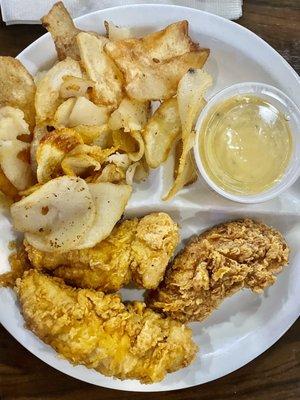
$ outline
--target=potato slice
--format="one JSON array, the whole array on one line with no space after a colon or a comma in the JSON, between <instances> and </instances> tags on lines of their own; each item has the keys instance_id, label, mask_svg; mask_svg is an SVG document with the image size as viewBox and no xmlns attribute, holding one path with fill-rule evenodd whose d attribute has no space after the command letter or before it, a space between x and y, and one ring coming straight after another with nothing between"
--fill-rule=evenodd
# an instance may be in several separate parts
<instances>
[{"instance_id":1,"label":"potato slice","mask_svg":"<svg viewBox=\"0 0 300 400\"><path fill-rule=\"evenodd\" d=\"M128 154L129 159L133 161L138 161L142 158L144 154L145 148L144 142L141 133L138 131L126 132L119 130L117 131L113 131L113 144L118 150L123 151Z\"/></svg>"},{"instance_id":2,"label":"potato slice","mask_svg":"<svg viewBox=\"0 0 300 400\"><path fill-rule=\"evenodd\" d=\"M4 173L1 167L0 168L0 191L9 198L16 201L20 199L18 192L19 192L17 188L11 183Z\"/></svg>"},{"instance_id":3,"label":"potato slice","mask_svg":"<svg viewBox=\"0 0 300 400\"><path fill-rule=\"evenodd\" d=\"M66 128L58 129L46 134L41 140L36 152L37 168L37 178L39 183L44 183L56 177L62 173L61 166L62 161L67 154L73 149L80 144L83 144L83 141L79 134L73 130Z\"/></svg>"},{"instance_id":4,"label":"potato slice","mask_svg":"<svg viewBox=\"0 0 300 400\"><path fill-rule=\"evenodd\" d=\"M29 161L30 144L22 142L18 140L12 141L8 140L6 141L2 141L0 145L0 165L3 172L10 182L15 187L19 190L23 190L32 185L33 180L32 175L31 167Z\"/></svg>"},{"instance_id":5,"label":"potato slice","mask_svg":"<svg viewBox=\"0 0 300 400\"><path fill-rule=\"evenodd\" d=\"M94 200L90 190L85 181L79 178L73 178L64 176L52 180L48 182L28 196L11 206L11 213L15 229L25 233L25 239L33 246L40 250L54 252L65 251L76 249L78 245L94 224L96 213Z\"/></svg>"},{"instance_id":6,"label":"potato slice","mask_svg":"<svg viewBox=\"0 0 300 400\"><path fill-rule=\"evenodd\" d=\"M30 164L30 146L29 142L31 138L28 125L25 121L23 111L9 106L0 108L0 165L1 171L5 176L12 186L19 190L25 189L32 184L32 176ZM5 191L9 192L9 186L3 177L2 182Z\"/></svg>"},{"instance_id":7,"label":"potato slice","mask_svg":"<svg viewBox=\"0 0 300 400\"><path fill-rule=\"evenodd\" d=\"M37 166L36 153L41 140L44 136L48 133L47 124L39 124L35 126L33 134L33 139L30 145L30 161L32 170L36 175L37 170Z\"/></svg>"},{"instance_id":8,"label":"potato slice","mask_svg":"<svg viewBox=\"0 0 300 400\"><path fill-rule=\"evenodd\" d=\"M179 190L187 183L187 179L192 175L192 166L190 158L190 151L194 142L194 134L193 129L197 116L202 108L205 104L204 95L209 87L212 85L212 77L204 71L197 69L190 69L181 80L178 86L177 98L178 100L178 106L182 129L182 133L181 137L182 143L182 153L179 163L177 176L168 194L164 196L163 200L169 200L174 197Z\"/></svg>"},{"instance_id":9,"label":"potato slice","mask_svg":"<svg viewBox=\"0 0 300 400\"><path fill-rule=\"evenodd\" d=\"M209 49L200 49L197 44L193 43L188 34L188 24L185 20L171 25L159 32L154 33L141 39L131 39L112 42L108 42L105 47L106 52L112 57L124 75L126 83L125 89L129 97L140 101L155 100L161 100L170 98L176 94L177 86L179 81L189 68L201 68L204 64L209 54Z\"/></svg>"},{"instance_id":10,"label":"potato slice","mask_svg":"<svg viewBox=\"0 0 300 400\"><path fill-rule=\"evenodd\" d=\"M176 138L178 138L181 132L181 125L178 108L177 99L173 98L162 103L152 116L149 121L143 132L143 136L145 143L145 155L147 163L150 168L156 168L166 160L173 144Z\"/></svg>"},{"instance_id":11,"label":"potato slice","mask_svg":"<svg viewBox=\"0 0 300 400\"><path fill-rule=\"evenodd\" d=\"M69 127L69 121L71 113L77 100L76 98L70 98L66 100L61 104L60 104L56 111L54 115L54 117L51 123L57 128Z\"/></svg>"},{"instance_id":12,"label":"potato slice","mask_svg":"<svg viewBox=\"0 0 300 400\"><path fill-rule=\"evenodd\" d=\"M126 86L126 91L129 97L136 99L142 102L148 100L164 100L173 97L176 93L179 81L190 68L201 68L207 60L208 54L207 50L200 50L196 52L191 52L174 58L167 62L150 66L139 67L136 71L136 75Z\"/></svg>"},{"instance_id":13,"label":"potato slice","mask_svg":"<svg viewBox=\"0 0 300 400\"><path fill-rule=\"evenodd\" d=\"M108 237L114 227L121 217L124 211L132 192L131 186L123 184L115 184L107 182L102 182L98 183L89 183L88 186L94 201L96 212L96 216L92 228L88 231L83 240L77 247L79 249L96 246L95 245L107 237Z\"/></svg>"},{"instance_id":14,"label":"potato slice","mask_svg":"<svg viewBox=\"0 0 300 400\"><path fill-rule=\"evenodd\" d=\"M32 131L35 123L35 112L34 103L36 88L33 77L29 73L21 63L20 61L11 57L6 57L0 56L0 107L5 106L10 106L22 110L25 116L25 120L29 125Z\"/></svg>"},{"instance_id":15,"label":"potato slice","mask_svg":"<svg viewBox=\"0 0 300 400\"><path fill-rule=\"evenodd\" d=\"M77 37L77 41L79 48L81 60L89 79L93 80L96 83L91 92L91 98L94 103L98 105L112 106L113 108L117 108L122 98L122 75L113 61L104 51L104 47L108 40L106 37L96 37L89 33L82 32Z\"/></svg>"},{"instance_id":16,"label":"potato slice","mask_svg":"<svg viewBox=\"0 0 300 400\"><path fill-rule=\"evenodd\" d=\"M107 123L109 115L109 111L108 107L102 106L98 106L93 103L85 97L78 97L69 117L68 126L73 127L79 125L96 125L100 126Z\"/></svg>"},{"instance_id":17,"label":"potato slice","mask_svg":"<svg viewBox=\"0 0 300 400\"><path fill-rule=\"evenodd\" d=\"M54 41L59 60L63 60L67 57L70 57L76 60L80 59L78 47L76 41L76 37L80 30L76 28L71 17L69 13L61 1L55 4L47 15L42 18L42 23L45 28L49 31Z\"/></svg>"},{"instance_id":18,"label":"potato slice","mask_svg":"<svg viewBox=\"0 0 300 400\"><path fill-rule=\"evenodd\" d=\"M74 131L80 135L85 145L86 144L96 144L95 142L99 140L100 140L101 136L106 134L106 128L105 130L106 125L99 126L91 125L93 126L83 125L78 125L73 128ZM112 142L111 141L111 145L106 147L110 147L112 146ZM103 148L106 146L101 146L99 147Z\"/></svg>"},{"instance_id":19,"label":"potato slice","mask_svg":"<svg viewBox=\"0 0 300 400\"><path fill-rule=\"evenodd\" d=\"M128 154L123 154L118 153L110 155L107 159L107 162L112 163L119 167L124 169L125 170L132 164L132 160L129 158Z\"/></svg>"},{"instance_id":20,"label":"potato slice","mask_svg":"<svg viewBox=\"0 0 300 400\"><path fill-rule=\"evenodd\" d=\"M120 183L124 181L125 181L125 171L123 168L119 167L114 164L108 164L100 171L98 171L88 177L86 180L89 183L107 182L116 183Z\"/></svg>"},{"instance_id":21,"label":"potato slice","mask_svg":"<svg viewBox=\"0 0 300 400\"><path fill-rule=\"evenodd\" d=\"M190 151L186 159L186 163L184 171L182 174L182 180L183 186L187 186L193 183L197 180L198 177L195 165L191 151ZM182 140L179 140L176 145L175 150L175 155L174 176L174 180L176 180L178 173L179 164L182 154L183 147L182 144Z\"/></svg>"},{"instance_id":22,"label":"potato slice","mask_svg":"<svg viewBox=\"0 0 300 400\"><path fill-rule=\"evenodd\" d=\"M35 103L37 123L40 123L48 120L49 121L53 118L58 106L64 101L60 97L60 89L64 76L74 76L80 78L83 76L78 62L70 58L66 58L65 60L59 62L53 66L37 84L36 96L35 97Z\"/></svg>"},{"instance_id":23,"label":"potato slice","mask_svg":"<svg viewBox=\"0 0 300 400\"><path fill-rule=\"evenodd\" d=\"M60 95L63 99L67 99L73 97L77 97L86 96L88 89L92 88L94 86L94 82L90 80L85 79L67 75L63 77L63 82L60 88Z\"/></svg>"},{"instance_id":24,"label":"potato slice","mask_svg":"<svg viewBox=\"0 0 300 400\"><path fill-rule=\"evenodd\" d=\"M111 129L114 130L124 129L125 132L135 131L139 131L143 129L147 122L149 116L150 110L150 102L141 102L134 100L124 98L121 102L117 110L114 111L110 116L108 124Z\"/></svg>"},{"instance_id":25,"label":"potato slice","mask_svg":"<svg viewBox=\"0 0 300 400\"><path fill-rule=\"evenodd\" d=\"M76 147L65 156L61 164L63 170L65 174L72 176L79 176L84 174L87 172L98 171L102 165L111 154L115 153L116 148L102 149L98 146L79 145Z\"/></svg>"},{"instance_id":26,"label":"potato slice","mask_svg":"<svg viewBox=\"0 0 300 400\"><path fill-rule=\"evenodd\" d=\"M104 25L106 30L106 34L109 40L115 41L118 40L128 39L134 37L134 34L132 29L127 27L120 27L114 24L110 21L104 21Z\"/></svg>"}]
</instances>

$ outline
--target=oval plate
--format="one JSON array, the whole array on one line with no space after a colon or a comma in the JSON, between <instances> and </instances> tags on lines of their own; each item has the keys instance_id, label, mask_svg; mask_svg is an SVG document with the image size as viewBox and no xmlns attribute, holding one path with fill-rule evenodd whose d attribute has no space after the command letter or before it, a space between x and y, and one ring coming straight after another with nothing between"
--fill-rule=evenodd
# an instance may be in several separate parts
<instances>
[{"instance_id":1,"label":"oval plate","mask_svg":"<svg viewBox=\"0 0 300 400\"><path fill-rule=\"evenodd\" d=\"M166 167L152 172L147 182L136 186L134 195L128 207L127 216L142 215L150 211L165 210L181 225L183 240L217 223L242 216L254 217L279 229L286 237L292 250L290 266L279 277L277 283L260 296L245 290L228 299L205 322L192 324L195 341L200 345L200 351L194 363L188 367L167 376L163 382L151 385L143 385L136 381L122 381L107 377L81 366L73 366L68 362L58 357L54 350L45 344L23 326L24 322L14 293L9 289L0 289L0 322L23 346L49 365L75 378L100 386L122 390L139 391L165 391L186 388L219 378L241 367L262 353L278 340L297 318L300 312L299 294L300 275L299 271L300 257L299 243L300 239L300 186L299 182L278 198L263 204L251 205L241 205L222 198L211 192L202 180L184 190L170 203L161 202L161 196L169 187L172 171L170 158ZM204 68L213 75L214 85L209 96L229 85L244 81L258 81L277 86L300 105L300 84L298 75L278 53L253 33L234 23L211 14L188 8L166 5L134 5L107 9L80 17L76 21L79 28L103 32L103 20L110 20L119 25L133 26L139 35L160 29L173 22L184 19L189 20L191 37L202 46L211 48L211 56ZM48 68L57 56L49 33L29 46L18 57L33 74L40 69ZM8 268L8 243L14 236L7 212L3 210L0 219L1 272ZM122 293L125 299L141 299L141 291L123 288Z\"/></svg>"}]
</instances>

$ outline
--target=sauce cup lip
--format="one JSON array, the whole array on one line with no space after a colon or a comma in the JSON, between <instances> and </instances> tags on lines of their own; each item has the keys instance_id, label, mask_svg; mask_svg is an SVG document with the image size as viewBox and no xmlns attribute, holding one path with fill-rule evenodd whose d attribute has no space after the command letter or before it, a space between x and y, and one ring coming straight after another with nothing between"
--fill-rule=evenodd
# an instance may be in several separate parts
<instances>
[{"instance_id":1,"label":"sauce cup lip","mask_svg":"<svg viewBox=\"0 0 300 400\"><path fill-rule=\"evenodd\" d=\"M232 85L221 90L214 95L212 97L200 113L197 120L195 129L196 133L193 151L198 173L215 192L228 199L236 202L249 204L260 203L270 200L276 197L281 193L286 190L297 180L300 175L300 156L297 156L297 150L300 150L300 111L298 107L285 93L273 86L258 82L244 82ZM294 120L298 130L298 134L291 128L293 144L293 149L289 164L281 178L270 188L260 193L246 195L232 193L217 185L208 175L202 162L198 146L201 134L201 127L208 114L215 106L223 101L240 94L244 94L254 95L267 98L272 105L276 101L281 103L281 108L289 111L290 117Z\"/></svg>"}]
</instances>

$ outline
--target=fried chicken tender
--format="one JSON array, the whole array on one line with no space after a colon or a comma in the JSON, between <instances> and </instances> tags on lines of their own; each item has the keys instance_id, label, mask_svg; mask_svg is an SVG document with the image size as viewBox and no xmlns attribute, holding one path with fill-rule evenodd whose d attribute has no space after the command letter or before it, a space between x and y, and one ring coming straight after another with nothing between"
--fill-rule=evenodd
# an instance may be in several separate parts
<instances>
[{"instance_id":1,"label":"fried chicken tender","mask_svg":"<svg viewBox=\"0 0 300 400\"><path fill-rule=\"evenodd\" d=\"M114 229L109 237L92 248L77 250L61 253L44 252L37 249L25 242L25 247L30 261L35 268L42 270L51 270L53 275L62 278L67 283L82 288L98 289L107 293L116 291L133 280L138 286L150 289L158 286L163 277L169 261L179 241L179 230L177 225L166 213L152 213L140 219L125 220Z\"/></svg>"},{"instance_id":2,"label":"fried chicken tender","mask_svg":"<svg viewBox=\"0 0 300 400\"><path fill-rule=\"evenodd\" d=\"M288 263L289 250L281 234L275 230L265 225L248 219L221 224L209 230L190 242L185 248L175 259L168 269L165 278L156 291L150 291L147 301L148 305L156 311L162 312L182 322L195 321L200 321L210 315L213 310L217 308L224 298L233 294L243 288L248 288L257 293L261 293L265 288L273 284L276 280L276 274L282 271L283 267Z\"/></svg>"},{"instance_id":3,"label":"fried chicken tender","mask_svg":"<svg viewBox=\"0 0 300 400\"><path fill-rule=\"evenodd\" d=\"M118 295L108 295L88 289L76 289L65 285L61 279L47 276L35 270L26 271L23 278L17 280L17 291L22 311L27 327L46 343L50 345L59 353L74 364L82 364L89 368L93 368L105 375L112 376L122 379L138 379L144 383L158 382L164 378L167 372L172 372L184 367L192 362L198 347L193 343L191 330L180 323L169 318L165 318L147 308L144 303L138 302L125 306Z\"/></svg>"}]
</instances>

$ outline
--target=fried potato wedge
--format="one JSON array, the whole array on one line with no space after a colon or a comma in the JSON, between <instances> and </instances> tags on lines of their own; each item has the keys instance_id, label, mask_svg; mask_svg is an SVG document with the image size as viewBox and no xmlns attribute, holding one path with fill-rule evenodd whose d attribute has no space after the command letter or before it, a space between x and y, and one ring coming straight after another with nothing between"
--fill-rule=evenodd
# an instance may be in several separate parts
<instances>
[{"instance_id":1,"label":"fried potato wedge","mask_svg":"<svg viewBox=\"0 0 300 400\"><path fill-rule=\"evenodd\" d=\"M115 184L107 182L101 182L99 183L89 183L88 186L93 197L96 211L96 216L92 228L89 230L84 239L77 247L78 249L92 247L107 237L108 237L114 227L121 217L132 193L132 187L124 184Z\"/></svg>"},{"instance_id":2,"label":"fried potato wedge","mask_svg":"<svg viewBox=\"0 0 300 400\"><path fill-rule=\"evenodd\" d=\"M19 60L9 57L0 56L0 107L9 106L22 110L25 116L25 120L29 125L31 130L33 129L35 122L35 110L34 103L36 88L33 78Z\"/></svg>"},{"instance_id":3,"label":"fried potato wedge","mask_svg":"<svg viewBox=\"0 0 300 400\"><path fill-rule=\"evenodd\" d=\"M174 142L181 134L181 125L178 108L177 100L176 98L172 98L162 103L154 113L143 131L142 135L145 142L145 155L147 163L150 168L156 168L164 162L167 158Z\"/></svg>"},{"instance_id":4,"label":"fried potato wedge","mask_svg":"<svg viewBox=\"0 0 300 400\"><path fill-rule=\"evenodd\" d=\"M126 84L125 88L128 96L140 101L155 100L161 100L170 98L176 94L177 86L179 81L189 68L201 68L204 64L209 54L209 49L200 49L197 44L193 43L188 34L188 25L186 21L182 21L169 26L162 31L151 34L141 39L131 39L112 42L108 42L105 47L106 52L112 57L124 75Z\"/></svg>"},{"instance_id":5,"label":"fried potato wedge","mask_svg":"<svg viewBox=\"0 0 300 400\"><path fill-rule=\"evenodd\" d=\"M132 28L126 27L120 27L114 24L113 22L109 21L104 21L105 31L106 29L106 35L110 41L122 40L132 38L134 37L134 33Z\"/></svg>"},{"instance_id":6,"label":"fried potato wedge","mask_svg":"<svg viewBox=\"0 0 300 400\"><path fill-rule=\"evenodd\" d=\"M73 97L77 97L86 96L88 91L90 88L94 87L94 82L90 80L83 78L76 77L67 75L63 77L63 82L60 88L60 95L63 99L67 99Z\"/></svg>"},{"instance_id":7,"label":"fried potato wedge","mask_svg":"<svg viewBox=\"0 0 300 400\"><path fill-rule=\"evenodd\" d=\"M136 131L141 131L146 124L149 117L150 109L150 102L141 102L132 99L124 98L121 102L117 110L114 111L111 115L108 122L109 127L114 131L115 130L124 129L125 132Z\"/></svg>"},{"instance_id":8,"label":"fried potato wedge","mask_svg":"<svg viewBox=\"0 0 300 400\"><path fill-rule=\"evenodd\" d=\"M94 198L85 181L79 178L75 178L63 176L52 180L43 185L31 194L11 206L11 213L15 229L25 233L25 238L31 245L40 250L54 252L67 251L76 248L93 225L96 217L96 210Z\"/></svg>"},{"instance_id":9,"label":"fried potato wedge","mask_svg":"<svg viewBox=\"0 0 300 400\"><path fill-rule=\"evenodd\" d=\"M63 82L63 76L72 76L81 78L82 74L80 66L78 62L70 58L66 58L65 60L59 62L53 66L37 84L36 96L35 97L35 103L37 123L41 123L45 121L51 121L58 107L64 100L60 97L60 87Z\"/></svg>"},{"instance_id":10,"label":"fried potato wedge","mask_svg":"<svg viewBox=\"0 0 300 400\"><path fill-rule=\"evenodd\" d=\"M36 152L37 168L37 179L39 183L44 183L62 174L61 164L65 156L73 149L80 144L84 144L80 135L73 130L66 128L61 128L46 134L41 140Z\"/></svg>"},{"instance_id":11,"label":"fried potato wedge","mask_svg":"<svg viewBox=\"0 0 300 400\"><path fill-rule=\"evenodd\" d=\"M182 143L182 151L179 163L177 176L170 190L163 200L171 200L181 188L185 185L192 174L192 161L190 158L190 151L194 142L194 134L193 129L197 115L205 104L204 95L209 87L212 85L212 79L210 75L199 69L190 69L180 81L177 92L178 106L182 129L182 133L181 137Z\"/></svg>"},{"instance_id":12,"label":"fried potato wedge","mask_svg":"<svg viewBox=\"0 0 300 400\"><path fill-rule=\"evenodd\" d=\"M67 57L70 57L76 60L80 60L79 52L76 40L76 37L80 30L76 28L71 17L69 13L61 1L55 4L47 15L42 18L42 23L45 28L49 31L54 41L59 60L63 60Z\"/></svg>"},{"instance_id":13,"label":"fried potato wedge","mask_svg":"<svg viewBox=\"0 0 300 400\"><path fill-rule=\"evenodd\" d=\"M122 91L122 75L112 59L108 56L104 50L104 47L108 40L107 38L101 36L97 37L89 33L81 32L77 37L77 41L80 53L81 61L87 74L88 78L95 82L94 86L91 91L91 98L94 103L98 105L112 106L113 108L117 108L123 96Z\"/></svg>"}]
</instances>

